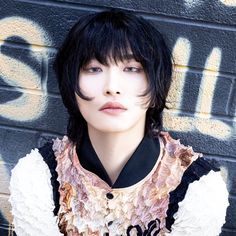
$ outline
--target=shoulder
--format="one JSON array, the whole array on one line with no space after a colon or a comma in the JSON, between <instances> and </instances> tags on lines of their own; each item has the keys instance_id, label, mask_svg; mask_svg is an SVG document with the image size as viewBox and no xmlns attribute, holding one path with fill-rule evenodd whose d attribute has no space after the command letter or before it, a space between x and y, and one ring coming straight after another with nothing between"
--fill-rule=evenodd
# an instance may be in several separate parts
<instances>
[{"instance_id":1,"label":"shoulder","mask_svg":"<svg viewBox=\"0 0 236 236\"><path fill-rule=\"evenodd\" d=\"M24 157L19 159L18 162L11 172L11 181L14 181L14 178L20 176L21 178L19 179L20 183L24 183L27 179L28 180L26 183L40 179L42 179L41 177L45 177L43 179L50 179L51 175L50 170L56 163L55 162L55 157L52 150L52 143L48 143L46 144L40 148L36 148L31 150L31 152ZM32 178L28 179L29 175Z\"/></svg>"},{"instance_id":2,"label":"shoulder","mask_svg":"<svg viewBox=\"0 0 236 236\"><path fill-rule=\"evenodd\" d=\"M31 152L24 157L20 159L19 160L15 167L12 170L12 181L13 181L15 176L21 176L21 180L19 181L23 182L22 178L23 179L28 178L29 175L33 177L33 176L37 177L40 172L40 174L44 173L44 175L48 175L49 177L49 171L46 164L43 160L43 158L38 149L32 149Z\"/></svg>"},{"instance_id":3,"label":"shoulder","mask_svg":"<svg viewBox=\"0 0 236 236\"><path fill-rule=\"evenodd\" d=\"M171 158L176 159L183 170L187 169L191 164L194 161L199 157L203 156L202 155L201 153L194 152L192 147L190 146L186 146L182 144L181 143L179 139L173 139L168 132L160 132L160 136L163 141L164 149L164 150L168 155Z\"/></svg>"},{"instance_id":4,"label":"shoulder","mask_svg":"<svg viewBox=\"0 0 236 236\"><path fill-rule=\"evenodd\" d=\"M222 176L222 171L212 165L204 158L199 158L191 164L184 174L180 185L170 195L170 201L172 205L172 209L169 209L169 224L172 213L172 218L171 235L175 236L182 235L180 236L191 235L214 236L220 234L222 225L225 223L226 211L229 204L227 188Z\"/></svg>"},{"instance_id":5,"label":"shoulder","mask_svg":"<svg viewBox=\"0 0 236 236\"><path fill-rule=\"evenodd\" d=\"M217 235L221 232L221 228L225 221L226 211L229 204L228 199L228 193L225 181L223 179L221 170L206 159L201 153L197 153L193 151L192 147L181 144L179 140L174 139L166 132L161 132L161 136L164 141L164 147L169 156L180 160L178 160L180 164L184 169L180 184L170 193L169 207L167 212L166 225L167 229L171 230L170 235L177 236L186 236L190 235L192 236L201 234L203 236L213 236Z\"/></svg>"},{"instance_id":6,"label":"shoulder","mask_svg":"<svg viewBox=\"0 0 236 236\"><path fill-rule=\"evenodd\" d=\"M70 140L66 135L61 138L57 138L54 140L53 141L52 149L56 156L57 156L63 153L69 146L73 146L73 144L71 140Z\"/></svg>"},{"instance_id":7,"label":"shoulder","mask_svg":"<svg viewBox=\"0 0 236 236\"><path fill-rule=\"evenodd\" d=\"M12 170L10 182L10 196L9 200L12 206L13 223L18 236L25 235L60 235L56 223L56 217L54 217L53 212L55 206L53 200L52 188L50 180L51 174L47 164L38 149L34 149L28 154L19 160L17 164Z\"/></svg>"},{"instance_id":8,"label":"shoulder","mask_svg":"<svg viewBox=\"0 0 236 236\"><path fill-rule=\"evenodd\" d=\"M10 188L11 196L10 200L17 200L13 197L16 197L19 193L19 199L24 198L31 200L30 198L33 197L39 198L45 196L45 198L51 198L51 192L50 179L51 175L48 167L46 163L44 162L43 158L37 149L33 149L29 154L19 160L15 167L11 170Z\"/></svg>"}]
</instances>

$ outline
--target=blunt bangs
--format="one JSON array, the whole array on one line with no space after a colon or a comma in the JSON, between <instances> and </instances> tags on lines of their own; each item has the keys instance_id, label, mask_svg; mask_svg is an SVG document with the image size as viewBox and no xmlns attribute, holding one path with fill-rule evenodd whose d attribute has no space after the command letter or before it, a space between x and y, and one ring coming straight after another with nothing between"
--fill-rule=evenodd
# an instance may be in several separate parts
<instances>
[{"instance_id":1,"label":"blunt bangs","mask_svg":"<svg viewBox=\"0 0 236 236\"><path fill-rule=\"evenodd\" d=\"M133 32L133 31L130 27L131 20L128 15L122 12L110 11L111 12L106 12L93 18L86 28L82 31L80 36L82 40L80 41L79 50L77 54L81 63L80 62L80 67L86 64L92 59L96 59L104 65L108 65L110 61L114 61L116 64L118 61L122 61L126 59L127 55L132 54L135 60L140 61L142 60L142 56L139 51L137 45L140 43L136 43L137 32Z\"/></svg>"}]
</instances>

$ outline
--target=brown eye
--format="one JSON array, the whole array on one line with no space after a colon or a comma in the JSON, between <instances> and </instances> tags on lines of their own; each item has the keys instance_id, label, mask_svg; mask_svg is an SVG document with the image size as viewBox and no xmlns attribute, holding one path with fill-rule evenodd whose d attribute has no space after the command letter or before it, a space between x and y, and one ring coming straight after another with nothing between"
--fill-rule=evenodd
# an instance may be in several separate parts
<instances>
[{"instance_id":1,"label":"brown eye","mask_svg":"<svg viewBox=\"0 0 236 236\"><path fill-rule=\"evenodd\" d=\"M128 66L130 67L125 67L124 70L126 72L133 72L138 73L142 71L142 68L138 67Z\"/></svg>"},{"instance_id":2,"label":"brown eye","mask_svg":"<svg viewBox=\"0 0 236 236\"><path fill-rule=\"evenodd\" d=\"M99 67L87 67L83 69L85 72L90 73L97 73L102 72L102 69Z\"/></svg>"}]
</instances>

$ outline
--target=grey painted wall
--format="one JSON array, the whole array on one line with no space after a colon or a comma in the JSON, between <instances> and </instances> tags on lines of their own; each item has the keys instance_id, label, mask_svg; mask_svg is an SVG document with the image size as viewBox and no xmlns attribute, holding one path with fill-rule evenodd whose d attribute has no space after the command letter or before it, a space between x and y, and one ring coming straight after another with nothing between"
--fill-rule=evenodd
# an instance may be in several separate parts
<instances>
[{"instance_id":1,"label":"grey painted wall","mask_svg":"<svg viewBox=\"0 0 236 236\"><path fill-rule=\"evenodd\" d=\"M20 157L29 152L31 148L40 146L49 139L65 133L67 115L60 98L52 65L53 60L58 47L62 42L67 32L81 14L94 11L100 11L112 7L129 9L152 21L166 37L175 57L176 69L170 94L171 109L164 116L164 124L166 129L170 131L175 138L181 138L183 143L192 145L195 151L202 152L211 160L219 160L224 169L230 196L230 206L227 212L227 221L224 226L222 236L236 235L236 112L236 0L214 0L204 1L182 0L178 1L164 0L147 1L135 0L106 1L102 0L45 0L41 1L37 0L0 0L0 236L8 235L9 222L11 221L10 208L8 201L9 192L8 188L10 171Z\"/></svg>"}]
</instances>

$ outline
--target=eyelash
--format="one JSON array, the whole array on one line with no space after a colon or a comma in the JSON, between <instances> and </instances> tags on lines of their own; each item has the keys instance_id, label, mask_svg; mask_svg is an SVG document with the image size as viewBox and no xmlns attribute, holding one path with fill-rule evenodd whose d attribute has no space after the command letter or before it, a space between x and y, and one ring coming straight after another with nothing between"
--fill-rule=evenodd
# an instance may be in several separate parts
<instances>
[{"instance_id":1,"label":"eyelash","mask_svg":"<svg viewBox=\"0 0 236 236\"><path fill-rule=\"evenodd\" d=\"M136 73L140 73L143 69L139 67L130 66L126 66L128 67L125 67L123 71L126 72ZM97 73L102 72L102 69L99 67L87 67L89 68L84 68L84 71L88 73Z\"/></svg>"},{"instance_id":2,"label":"eyelash","mask_svg":"<svg viewBox=\"0 0 236 236\"><path fill-rule=\"evenodd\" d=\"M84 71L88 73L97 73L102 71L102 69L98 67L87 67L89 68L84 68Z\"/></svg>"},{"instance_id":3,"label":"eyelash","mask_svg":"<svg viewBox=\"0 0 236 236\"><path fill-rule=\"evenodd\" d=\"M127 72L129 72L140 73L143 69L139 67L127 66L129 67L125 67L124 71Z\"/></svg>"}]
</instances>

